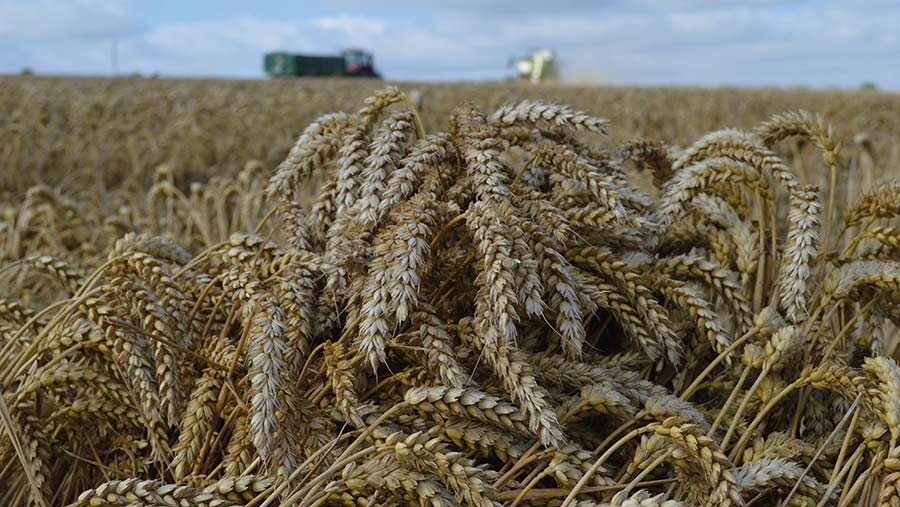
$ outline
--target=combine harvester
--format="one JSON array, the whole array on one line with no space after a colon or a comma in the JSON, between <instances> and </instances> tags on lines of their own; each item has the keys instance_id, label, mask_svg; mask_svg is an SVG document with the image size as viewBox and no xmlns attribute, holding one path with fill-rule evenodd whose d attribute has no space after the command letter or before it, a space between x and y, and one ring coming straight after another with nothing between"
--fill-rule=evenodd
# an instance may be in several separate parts
<instances>
[{"instance_id":1,"label":"combine harvester","mask_svg":"<svg viewBox=\"0 0 900 507\"><path fill-rule=\"evenodd\" d=\"M338 56L323 56L294 54L282 52L267 53L264 57L264 71L271 76L276 77L292 76L303 77L321 77L334 76L357 77L380 78L379 74L374 70L373 57L371 53L358 49L346 49Z\"/></svg>"},{"instance_id":2,"label":"combine harvester","mask_svg":"<svg viewBox=\"0 0 900 507\"><path fill-rule=\"evenodd\" d=\"M557 79L557 67L554 52L548 49L536 49L530 55L521 57L513 58L509 63L515 67L519 81L525 82L529 82L535 85L545 81L551 81Z\"/></svg>"}]
</instances>

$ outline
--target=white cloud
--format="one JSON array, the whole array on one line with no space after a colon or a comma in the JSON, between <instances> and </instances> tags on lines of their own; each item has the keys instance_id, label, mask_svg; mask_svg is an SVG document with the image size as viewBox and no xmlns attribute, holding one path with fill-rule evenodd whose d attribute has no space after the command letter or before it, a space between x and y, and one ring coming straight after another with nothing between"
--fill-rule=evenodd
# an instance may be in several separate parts
<instances>
[{"instance_id":1,"label":"white cloud","mask_svg":"<svg viewBox=\"0 0 900 507\"><path fill-rule=\"evenodd\" d=\"M125 34L135 30L136 23L129 13L129 2L118 0L35 0L26 2L5 0L0 2L0 39L39 40L50 38L63 39L105 37Z\"/></svg>"},{"instance_id":2,"label":"white cloud","mask_svg":"<svg viewBox=\"0 0 900 507\"><path fill-rule=\"evenodd\" d=\"M312 25L323 30L333 30L343 32L349 34L367 36L383 34L387 25L386 21L379 19L347 15L340 15L338 16L328 16L316 18L311 21Z\"/></svg>"},{"instance_id":3,"label":"white cloud","mask_svg":"<svg viewBox=\"0 0 900 507\"><path fill-rule=\"evenodd\" d=\"M165 24L140 36L139 40L161 50L190 55L209 56L219 52L227 56L228 51L236 49L266 50L276 48L286 43L307 43L306 38L302 36L299 26L291 22L250 18L239 18L228 20Z\"/></svg>"},{"instance_id":4,"label":"white cloud","mask_svg":"<svg viewBox=\"0 0 900 507\"><path fill-rule=\"evenodd\" d=\"M109 69L110 40L119 39L121 69L177 75L260 76L262 52L279 49L299 52L336 53L343 47L358 46L372 50L382 74L394 79L485 79L508 75L507 60L542 45L556 49L567 77L604 76L615 82L636 83L830 85L854 86L867 79L887 87L900 88L900 72L894 63L900 50L900 6L887 0L862 0L851 5L832 0L760 0L745 2L666 0L555 1L519 0L440 2L433 0L392 0L377 9L362 0L333 0L331 9L309 18L267 17L264 13L214 16L204 19L136 23L130 3L111 0L40 0L35 4L0 1L0 70L13 70L32 64L38 71L104 72Z\"/></svg>"}]
</instances>

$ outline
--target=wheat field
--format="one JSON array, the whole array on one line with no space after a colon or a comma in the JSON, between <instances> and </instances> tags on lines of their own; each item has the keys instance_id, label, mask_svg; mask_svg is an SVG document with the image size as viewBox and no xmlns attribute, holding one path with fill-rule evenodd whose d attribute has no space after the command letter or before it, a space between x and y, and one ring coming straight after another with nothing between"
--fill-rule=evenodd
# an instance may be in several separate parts
<instances>
[{"instance_id":1,"label":"wheat field","mask_svg":"<svg viewBox=\"0 0 900 507\"><path fill-rule=\"evenodd\" d=\"M343 80L246 81L6 77L0 88L0 504L48 506L552 506L900 506L900 333L900 233L900 96L874 92L787 90L531 87L509 84L422 84Z\"/></svg>"}]
</instances>

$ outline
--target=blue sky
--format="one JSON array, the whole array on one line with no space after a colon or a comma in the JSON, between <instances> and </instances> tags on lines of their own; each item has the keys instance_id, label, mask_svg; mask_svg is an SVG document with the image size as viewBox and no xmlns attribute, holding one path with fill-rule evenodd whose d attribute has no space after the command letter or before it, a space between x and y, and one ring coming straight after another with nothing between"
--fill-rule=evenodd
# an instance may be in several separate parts
<instances>
[{"instance_id":1,"label":"blue sky","mask_svg":"<svg viewBox=\"0 0 900 507\"><path fill-rule=\"evenodd\" d=\"M753 0L738 2L723 0L457 0L391 0L380 2L357 0L255 2L230 0L0 0L0 73L13 73L27 66L39 73L74 73L107 74L112 71L111 52L116 44L120 73L140 72L174 76L262 77L260 55L269 50L284 49L297 52L336 53L343 47L358 46L374 51L378 69L389 79L438 80L494 80L511 74L508 59L536 47L553 47L560 58L563 78L569 81L651 84L826 86L855 87L868 80L883 88L900 90L900 2L893 0Z\"/></svg>"}]
</instances>

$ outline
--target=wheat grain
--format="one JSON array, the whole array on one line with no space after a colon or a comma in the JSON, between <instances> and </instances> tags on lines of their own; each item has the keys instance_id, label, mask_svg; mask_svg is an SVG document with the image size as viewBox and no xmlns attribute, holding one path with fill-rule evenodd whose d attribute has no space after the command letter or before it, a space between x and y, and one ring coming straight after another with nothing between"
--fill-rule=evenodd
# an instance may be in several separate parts
<instances>
[{"instance_id":1,"label":"wheat grain","mask_svg":"<svg viewBox=\"0 0 900 507\"><path fill-rule=\"evenodd\" d=\"M899 383L895 364L898 288L895 181L862 193L855 186L892 162L888 130L870 132L851 145L849 185L837 179L840 134L863 124L847 115L850 94L822 94L840 132L809 112L776 115L750 132L730 129L711 132L683 150L672 145L721 121L708 97L735 98L734 91L676 92L705 115L678 113L678 128L669 128L670 94L607 89L614 102L561 87L551 93L621 119L616 139L646 136L609 148L597 138L610 124L571 107L530 99L523 88L429 87L423 102L392 86L367 99L356 114L321 115L323 108L358 100L372 83L330 81L328 98L311 82L270 81L275 92L255 97L186 82L139 107L115 93L135 80L85 86L90 107L48 78L27 84L42 93L26 93L15 79L0 94L0 111L15 110L11 129L0 129L0 162L17 169L0 178L0 285L0 368L5 424L17 438L0 441L0 504L119 505L491 505L596 505L640 506L897 503ZM795 134L811 140L832 172L828 204L823 211L812 183L822 183L801 143L777 155L772 145ZM828 232L843 195L862 195L849 206L840 238ZM736 124L753 124L762 104L742 104L727 116ZM244 115L239 143L227 134L235 110ZM882 110L864 125L889 121L890 103L872 95ZM105 108L112 101L130 116L125 130ZM474 104L506 104L487 118ZM295 142L284 136L317 117ZM101 135L109 149L78 135ZM303 112L285 100L303 95ZM81 167L109 168L89 178ZM457 106L461 89L472 99ZM275 103L280 112L259 119ZM635 115L629 103L653 114Z\"/></svg>"}]
</instances>

